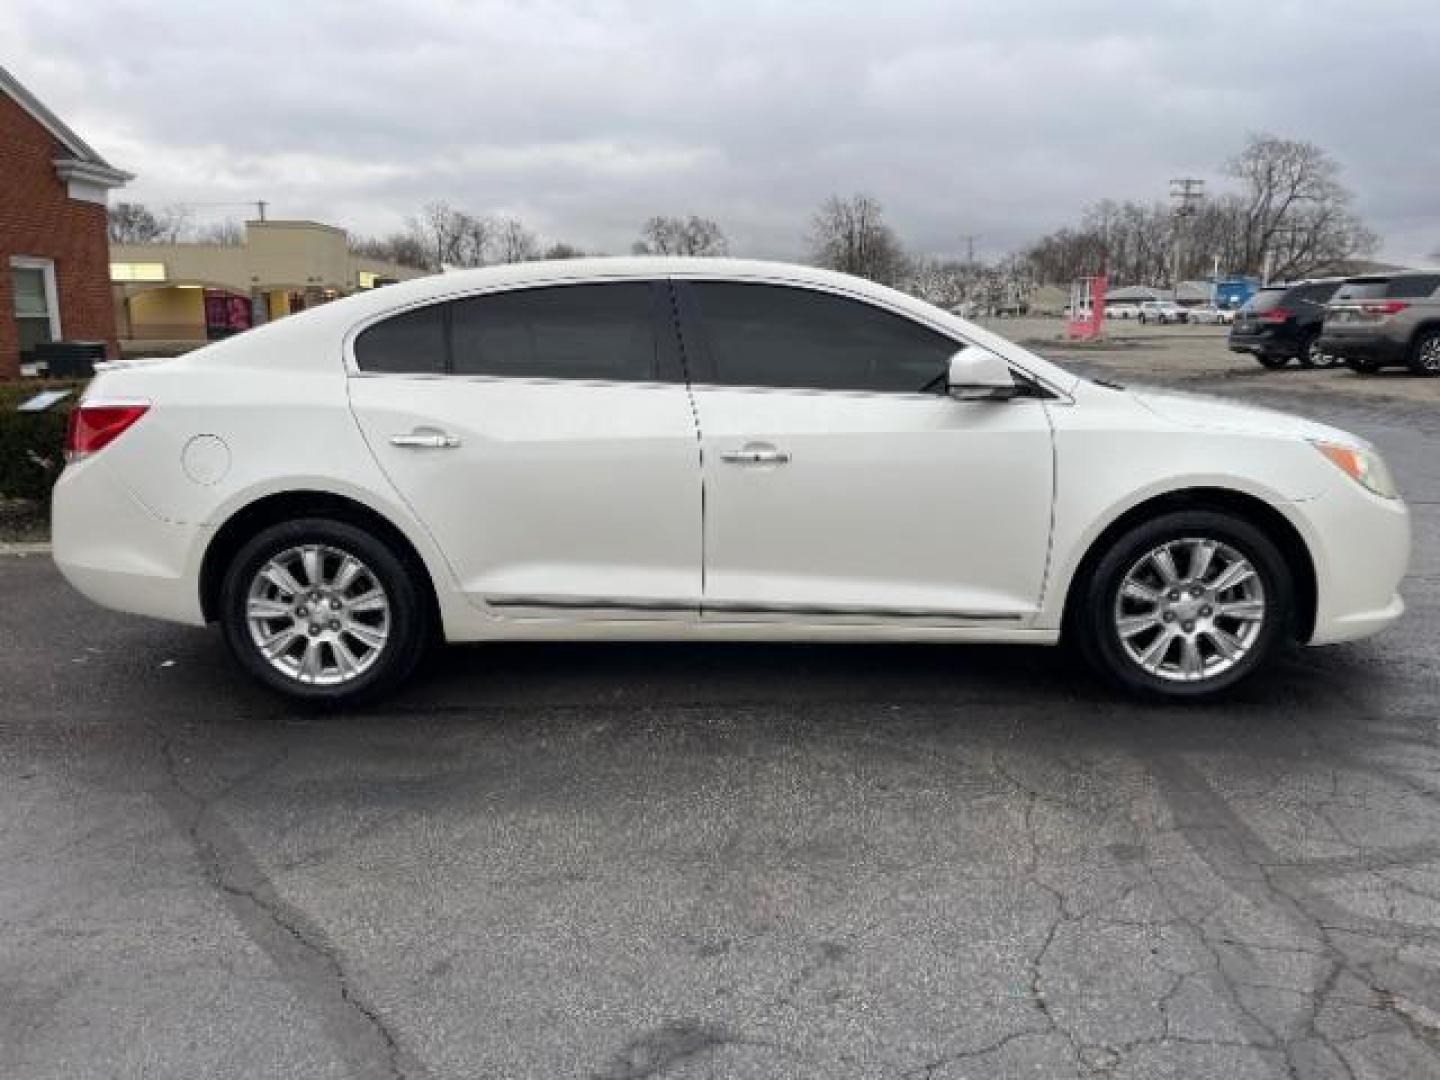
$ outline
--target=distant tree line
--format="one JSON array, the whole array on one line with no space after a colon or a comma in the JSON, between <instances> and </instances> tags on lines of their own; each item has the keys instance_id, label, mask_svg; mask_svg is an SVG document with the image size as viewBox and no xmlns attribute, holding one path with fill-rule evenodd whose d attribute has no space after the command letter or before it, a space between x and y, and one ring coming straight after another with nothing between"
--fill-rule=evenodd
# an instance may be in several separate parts
<instances>
[{"instance_id":1,"label":"distant tree line","mask_svg":"<svg viewBox=\"0 0 1440 1080\"><path fill-rule=\"evenodd\" d=\"M240 223L230 219L197 226L190 208L177 204L152 209L142 204L122 201L109 207L107 213L109 240L113 243L129 244L190 242L219 244L229 246L243 243L243 228Z\"/></svg>"},{"instance_id":2,"label":"distant tree line","mask_svg":"<svg viewBox=\"0 0 1440 1080\"><path fill-rule=\"evenodd\" d=\"M1085 209L1078 226L1063 228L1036 241L1021 253L1039 281L1063 284L1083 276L1106 273L1114 283L1158 286L1172 283L1175 242L1181 241L1180 279L1208 277L1217 263L1222 273L1291 279L1342 266L1374 252L1380 241L1351 210L1352 193L1339 182L1339 165L1315 144L1253 134L1240 154L1226 162L1223 172L1235 182L1235 189L1201 201L1183 218L1164 203L1145 204L1104 200Z\"/></svg>"},{"instance_id":3,"label":"distant tree line","mask_svg":"<svg viewBox=\"0 0 1440 1080\"><path fill-rule=\"evenodd\" d=\"M1180 278L1206 277L1217 263L1223 273L1293 278L1342 265L1374 251L1379 241L1351 211L1352 193L1339 182L1339 167L1325 151L1312 144L1256 134L1223 169L1235 187L1191 206L1182 218L1164 203L1103 200L1085 208L1077 225L1058 230L991 264L909 252L886 220L881 204L872 194L830 195L812 214L804 238L811 263L897 287L943 307L1013 305L1038 284L1065 284L1083 276L1105 272L1114 284L1166 285L1173 277L1177 239L1181 241ZM583 256L581 247L564 241L545 242L518 217L475 213L435 200L406 220L405 228L383 236L350 235L350 247L356 253L430 271ZM112 242L242 242L242 227L230 221L197 229L183 207L150 208L122 201L109 210ZM692 214L648 217L631 247L633 253L672 256L723 256L731 252L728 237L715 220Z\"/></svg>"}]
</instances>

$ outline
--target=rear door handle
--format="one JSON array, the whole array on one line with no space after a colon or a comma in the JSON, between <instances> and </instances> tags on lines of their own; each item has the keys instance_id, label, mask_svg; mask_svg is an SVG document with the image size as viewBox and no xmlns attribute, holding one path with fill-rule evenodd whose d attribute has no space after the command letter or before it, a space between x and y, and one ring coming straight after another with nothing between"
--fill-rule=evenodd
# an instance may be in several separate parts
<instances>
[{"instance_id":1,"label":"rear door handle","mask_svg":"<svg viewBox=\"0 0 1440 1080\"><path fill-rule=\"evenodd\" d=\"M461 440L457 437L442 431L431 429L417 429L409 433L394 434L390 438L391 444L397 447L438 449L455 448L461 446Z\"/></svg>"}]
</instances>

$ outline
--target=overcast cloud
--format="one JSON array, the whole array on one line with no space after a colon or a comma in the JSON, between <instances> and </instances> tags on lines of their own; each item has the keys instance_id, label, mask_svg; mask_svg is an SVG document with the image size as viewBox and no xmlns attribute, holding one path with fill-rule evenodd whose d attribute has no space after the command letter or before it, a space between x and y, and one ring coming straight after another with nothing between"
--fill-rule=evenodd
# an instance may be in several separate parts
<instances>
[{"instance_id":1,"label":"overcast cloud","mask_svg":"<svg viewBox=\"0 0 1440 1080\"><path fill-rule=\"evenodd\" d=\"M313 218L376 234L397 228L427 200L522 216L547 239L623 253L650 213L698 213L720 221L738 254L799 256L810 212L830 192L876 194L909 247L932 254L960 253L972 233L979 253L996 256L1074 219L1097 198L1165 198L1170 178L1190 174L1223 191L1222 164L1253 130L1312 140L1332 151L1388 258L1412 263L1440 247L1440 10L1436 0L1252 0L1248 3L947 2L535 2L248 0L243 4L0 0L0 61L110 160L139 175L124 197L152 203L268 199L273 216ZM246 214L239 208L204 210L205 219Z\"/></svg>"}]
</instances>

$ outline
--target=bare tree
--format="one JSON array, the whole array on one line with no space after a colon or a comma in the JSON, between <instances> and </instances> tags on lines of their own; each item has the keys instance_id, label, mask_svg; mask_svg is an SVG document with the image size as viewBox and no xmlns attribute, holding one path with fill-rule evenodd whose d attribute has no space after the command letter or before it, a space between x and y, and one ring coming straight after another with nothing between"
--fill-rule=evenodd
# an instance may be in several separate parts
<instances>
[{"instance_id":1,"label":"bare tree","mask_svg":"<svg viewBox=\"0 0 1440 1080\"><path fill-rule=\"evenodd\" d=\"M427 250L412 233L393 233L383 238L365 237L350 233L348 240L349 250L355 254L418 269L434 269L428 264Z\"/></svg>"},{"instance_id":2,"label":"bare tree","mask_svg":"<svg viewBox=\"0 0 1440 1080\"><path fill-rule=\"evenodd\" d=\"M434 270L449 265L465 265L463 258L466 252L466 234L470 217L442 200L425 204L419 215L408 220L410 232L425 251L427 265Z\"/></svg>"},{"instance_id":3,"label":"bare tree","mask_svg":"<svg viewBox=\"0 0 1440 1080\"><path fill-rule=\"evenodd\" d=\"M494 261L501 263L513 263L526 261L538 258L540 253L539 241L535 234L516 218L506 217L495 222Z\"/></svg>"},{"instance_id":4,"label":"bare tree","mask_svg":"<svg viewBox=\"0 0 1440 1080\"><path fill-rule=\"evenodd\" d=\"M242 246L246 237L242 225L230 218L220 222L213 223L198 230L195 237L198 242L226 246Z\"/></svg>"},{"instance_id":5,"label":"bare tree","mask_svg":"<svg viewBox=\"0 0 1440 1080\"><path fill-rule=\"evenodd\" d=\"M886 284L896 284L906 270L906 258L899 240L885 221L880 203L868 194L857 194L847 198L832 196L825 201L813 217L809 239L812 261L824 267L864 277Z\"/></svg>"},{"instance_id":6,"label":"bare tree","mask_svg":"<svg viewBox=\"0 0 1440 1080\"><path fill-rule=\"evenodd\" d=\"M902 289L927 302L946 309L952 309L973 298L982 275L980 264L959 260L922 257L911 261L900 283Z\"/></svg>"},{"instance_id":7,"label":"bare tree","mask_svg":"<svg viewBox=\"0 0 1440 1080\"><path fill-rule=\"evenodd\" d=\"M140 203L119 202L107 210L109 240L114 243L177 243L188 230L189 215L183 208L176 206L160 208L157 212Z\"/></svg>"},{"instance_id":8,"label":"bare tree","mask_svg":"<svg viewBox=\"0 0 1440 1080\"><path fill-rule=\"evenodd\" d=\"M728 254L728 241L716 221L694 215L685 218L656 215L647 220L642 228L641 237L632 247L635 254L678 256L723 256Z\"/></svg>"},{"instance_id":9,"label":"bare tree","mask_svg":"<svg viewBox=\"0 0 1440 1080\"><path fill-rule=\"evenodd\" d=\"M1339 181L1339 166L1324 150L1312 143L1259 134L1251 136L1242 152L1226 164L1226 173L1242 183L1243 236L1239 269L1252 274L1267 270L1275 278L1298 277L1321 267L1343 263L1374 250L1379 241L1350 210L1352 195Z\"/></svg>"}]
</instances>

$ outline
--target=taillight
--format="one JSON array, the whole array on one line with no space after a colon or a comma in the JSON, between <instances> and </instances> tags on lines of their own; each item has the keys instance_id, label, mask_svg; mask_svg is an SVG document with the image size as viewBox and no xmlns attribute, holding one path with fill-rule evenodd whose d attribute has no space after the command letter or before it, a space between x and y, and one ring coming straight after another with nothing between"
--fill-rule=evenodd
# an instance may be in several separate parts
<instances>
[{"instance_id":1,"label":"taillight","mask_svg":"<svg viewBox=\"0 0 1440 1080\"><path fill-rule=\"evenodd\" d=\"M66 443L66 461L75 462L97 452L112 442L132 426L148 411L150 406L144 403L127 402L104 404L80 404L69 415Z\"/></svg>"},{"instance_id":2,"label":"taillight","mask_svg":"<svg viewBox=\"0 0 1440 1080\"><path fill-rule=\"evenodd\" d=\"M1365 314L1380 317L1393 315L1406 310L1410 305L1406 302L1393 300L1361 304L1361 309Z\"/></svg>"},{"instance_id":3,"label":"taillight","mask_svg":"<svg viewBox=\"0 0 1440 1080\"><path fill-rule=\"evenodd\" d=\"M1277 324L1286 322L1292 317L1294 313L1288 309L1280 308L1273 308L1259 314L1259 321L1266 323L1273 323Z\"/></svg>"}]
</instances>

